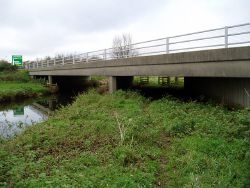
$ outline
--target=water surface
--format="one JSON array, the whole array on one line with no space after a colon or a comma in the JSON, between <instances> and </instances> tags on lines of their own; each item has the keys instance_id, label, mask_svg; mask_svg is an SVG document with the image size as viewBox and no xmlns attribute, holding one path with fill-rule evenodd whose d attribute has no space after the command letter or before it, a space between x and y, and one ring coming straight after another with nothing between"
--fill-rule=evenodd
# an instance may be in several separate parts
<instances>
[{"instance_id":1,"label":"water surface","mask_svg":"<svg viewBox=\"0 0 250 188\"><path fill-rule=\"evenodd\" d=\"M20 102L5 104L0 104L0 137L5 139L7 138L11 138L23 131L25 127L31 126L44 121L48 119L50 114L55 110L59 108L72 102L74 98L72 94L65 94L63 95L56 95L48 97L44 97L36 99L32 99L24 100Z\"/></svg>"},{"instance_id":2,"label":"water surface","mask_svg":"<svg viewBox=\"0 0 250 188\"><path fill-rule=\"evenodd\" d=\"M48 115L42 111L36 108L31 104L29 105L8 110L0 111L0 133L1 137L5 138L9 138L12 137L18 133L24 128L28 126L36 124L36 123L41 122L47 119Z\"/></svg>"}]
</instances>

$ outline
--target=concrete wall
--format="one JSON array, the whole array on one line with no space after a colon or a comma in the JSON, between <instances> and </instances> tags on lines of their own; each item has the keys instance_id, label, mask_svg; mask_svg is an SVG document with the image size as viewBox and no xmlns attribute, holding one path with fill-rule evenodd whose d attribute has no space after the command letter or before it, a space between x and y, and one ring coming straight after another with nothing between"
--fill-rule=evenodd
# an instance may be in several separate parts
<instances>
[{"instance_id":1,"label":"concrete wall","mask_svg":"<svg viewBox=\"0 0 250 188\"><path fill-rule=\"evenodd\" d=\"M236 106L249 107L250 105L250 78L219 78L197 77L186 77L185 76L184 81L185 90L192 94L203 94L217 100L223 104L226 104L232 106Z\"/></svg>"}]
</instances>

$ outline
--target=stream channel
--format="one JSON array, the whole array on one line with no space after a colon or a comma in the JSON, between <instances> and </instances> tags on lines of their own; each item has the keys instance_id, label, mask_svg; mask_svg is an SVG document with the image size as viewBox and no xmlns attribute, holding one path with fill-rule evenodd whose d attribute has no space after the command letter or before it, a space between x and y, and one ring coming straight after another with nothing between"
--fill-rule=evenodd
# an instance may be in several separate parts
<instances>
[{"instance_id":1,"label":"stream channel","mask_svg":"<svg viewBox=\"0 0 250 188\"><path fill-rule=\"evenodd\" d=\"M32 99L28 99L13 103L9 103L5 104L0 103L0 138L4 139L8 139L13 137L23 131L25 127L34 125L41 122L46 121L53 112L54 111L62 106L72 103L76 95L77 94L71 93L63 93L65 94L60 94Z\"/></svg>"}]
</instances>

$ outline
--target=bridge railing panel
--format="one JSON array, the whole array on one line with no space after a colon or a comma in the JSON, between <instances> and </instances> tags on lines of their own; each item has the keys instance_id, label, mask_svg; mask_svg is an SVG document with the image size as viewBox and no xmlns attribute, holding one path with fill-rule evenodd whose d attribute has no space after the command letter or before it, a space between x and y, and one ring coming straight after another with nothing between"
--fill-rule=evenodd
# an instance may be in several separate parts
<instances>
[{"instance_id":1,"label":"bridge railing panel","mask_svg":"<svg viewBox=\"0 0 250 188\"><path fill-rule=\"evenodd\" d=\"M250 24L243 24L239 26L234 26L228 27L228 42L229 46L235 46L233 47L240 46L245 46L250 44Z\"/></svg>"},{"instance_id":2,"label":"bridge railing panel","mask_svg":"<svg viewBox=\"0 0 250 188\"><path fill-rule=\"evenodd\" d=\"M229 26L201 31L179 35L168 37L151 40L135 43L125 46L118 48L110 48L87 52L80 54L66 56L62 56L56 57L52 59L46 59L30 62L28 68L31 69L37 69L47 67L60 66L64 66L78 64L89 63L97 61L103 61L115 59L127 58L141 56L149 56L163 54L183 52L211 49L234 47L241 46L250 46L250 23L246 23L244 24Z\"/></svg>"}]
</instances>

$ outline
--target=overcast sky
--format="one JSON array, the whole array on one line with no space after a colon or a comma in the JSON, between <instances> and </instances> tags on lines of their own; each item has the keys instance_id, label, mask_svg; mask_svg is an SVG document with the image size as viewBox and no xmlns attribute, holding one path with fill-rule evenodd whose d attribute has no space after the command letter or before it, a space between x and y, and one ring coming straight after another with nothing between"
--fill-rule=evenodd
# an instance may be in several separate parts
<instances>
[{"instance_id":1,"label":"overcast sky","mask_svg":"<svg viewBox=\"0 0 250 188\"><path fill-rule=\"evenodd\" d=\"M30 60L35 58L49 55L53 56L60 53L78 53L105 48L112 47L113 36L125 33L131 33L134 42L136 42L180 34L207 29L250 22L250 0L0 0L0 59L11 59L11 55L15 54L19 54L23 55L25 60Z\"/></svg>"}]
</instances>

